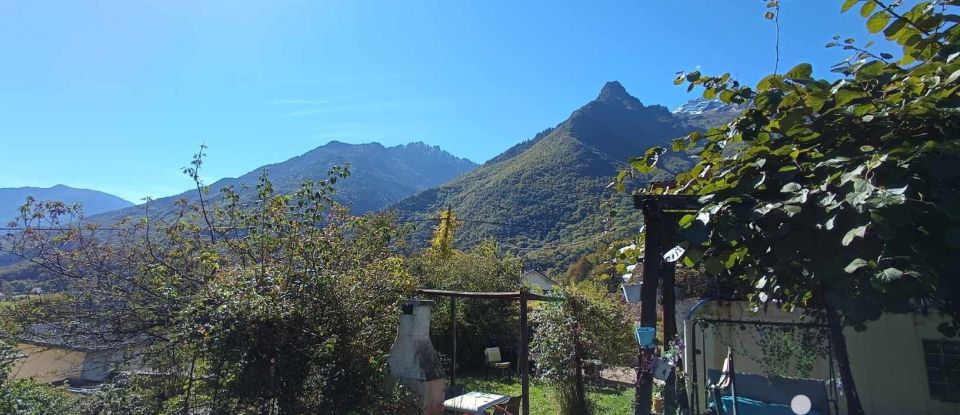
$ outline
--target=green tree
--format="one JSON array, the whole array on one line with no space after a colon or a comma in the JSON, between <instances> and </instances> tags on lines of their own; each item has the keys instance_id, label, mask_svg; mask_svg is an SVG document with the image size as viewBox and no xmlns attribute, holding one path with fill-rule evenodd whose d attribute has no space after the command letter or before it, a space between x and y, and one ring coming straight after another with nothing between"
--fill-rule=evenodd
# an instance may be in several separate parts
<instances>
[{"instance_id":1,"label":"green tree","mask_svg":"<svg viewBox=\"0 0 960 415\"><path fill-rule=\"evenodd\" d=\"M577 283L586 280L591 276L595 266L588 256L582 256L575 262L568 267L566 274L566 281L569 283Z\"/></svg>"},{"instance_id":2,"label":"green tree","mask_svg":"<svg viewBox=\"0 0 960 415\"><path fill-rule=\"evenodd\" d=\"M789 309L799 305L815 318L828 322L851 415L863 413L851 372L842 331L844 325L860 328L885 312L907 312L919 304L932 305L953 317L954 324L941 326L942 332L955 335L960 314L960 258L955 254L960 246L960 120L958 108L960 17L950 13L958 1L922 2L909 8L873 0L845 0L842 11L858 7L870 33L880 33L902 47L902 56L870 52L871 41L859 47L854 39L840 40L839 36L827 45L851 51L852 56L832 69L843 76L833 81L813 78L810 64L800 64L786 73L767 76L753 88L742 86L728 75L708 76L695 72L681 74L674 83L703 88L704 98L752 105L734 121L704 133L694 133L673 142L673 150L701 149L698 165L677 177L677 186L669 193L700 196L702 207L697 214L684 216L679 223L684 231L685 264L701 266L709 275L742 280L755 290L749 297L757 306L772 304ZM665 149L653 148L630 162L633 168L647 172Z\"/></svg>"},{"instance_id":3,"label":"green tree","mask_svg":"<svg viewBox=\"0 0 960 415\"><path fill-rule=\"evenodd\" d=\"M458 363L461 367L482 368L484 363L483 350L488 347L500 347L505 354L515 351L519 343L519 309L516 303L499 300L468 299L457 301L457 333L451 333L450 320L450 307L448 301L441 301L434 307L431 328L431 336L434 346L441 354L449 356L452 346L452 337L457 335ZM516 257L502 254L496 244L486 241L467 251L451 250L448 256L440 256L430 249L408 259L408 273L416 278L418 287L427 288L477 292L501 292L518 290L521 284L522 261Z\"/></svg>"},{"instance_id":4,"label":"green tree","mask_svg":"<svg viewBox=\"0 0 960 415\"><path fill-rule=\"evenodd\" d=\"M460 225L455 216L450 206L441 211L439 222L435 230L431 242L431 248L434 253L442 257L446 257L450 255L453 249L452 245L454 240L455 231Z\"/></svg>"},{"instance_id":5,"label":"green tree","mask_svg":"<svg viewBox=\"0 0 960 415\"><path fill-rule=\"evenodd\" d=\"M395 336L399 300L411 294L414 282L405 271L404 260L398 254L404 237L388 215L353 216L330 199L337 181L348 176L346 169L334 168L325 181L306 181L295 194L277 194L264 174L251 197L240 196L251 189L223 189L218 198L203 197L197 204L181 203L175 215L151 216L149 209L141 220L126 219L108 226L86 223L78 209L58 203L26 206L18 223L23 230L8 236L6 248L52 274L71 281L65 300L50 308L45 318L56 321L86 321L94 316L99 324L151 340L144 355L152 369L164 375L164 382L142 384L145 403L159 396L157 406L176 414L204 410L213 413L377 413L396 403L391 391L385 391L386 355ZM198 191L206 193L196 171L200 166L201 153L186 172L198 182ZM41 220L56 233L34 226ZM120 401L99 408L123 407Z\"/></svg>"},{"instance_id":6,"label":"green tree","mask_svg":"<svg viewBox=\"0 0 960 415\"><path fill-rule=\"evenodd\" d=\"M556 294L563 301L545 304L532 315L532 321L536 328L532 341L531 355L542 371L543 376L555 390L561 415L588 414L594 411L587 397L583 374L587 361L598 360L609 366L628 365L634 351L633 347L635 343L630 337L631 323L622 304L608 297L604 286L592 283L582 283L560 289Z\"/></svg>"}]
</instances>

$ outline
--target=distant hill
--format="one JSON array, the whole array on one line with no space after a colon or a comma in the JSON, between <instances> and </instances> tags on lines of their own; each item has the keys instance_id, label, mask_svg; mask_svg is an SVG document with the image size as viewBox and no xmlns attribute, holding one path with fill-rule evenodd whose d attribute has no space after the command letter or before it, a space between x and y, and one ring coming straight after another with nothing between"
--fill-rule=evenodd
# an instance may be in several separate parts
<instances>
[{"instance_id":1,"label":"distant hill","mask_svg":"<svg viewBox=\"0 0 960 415\"><path fill-rule=\"evenodd\" d=\"M474 169L477 165L468 159L456 157L437 147L418 142L390 147L385 147L378 143L352 144L333 141L285 161L260 167L237 178L224 178L209 185L211 195L215 197L223 187L231 186L247 198L253 198L260 175L266 171L277 193L293 193L306 179L323 180L331 167L349 164L351 176L337 183L335 199L350 208L353 213L359 214L380 209L403 198L450 180ZM172 210L175 201L181 198L196 199L196 190L189 190L178 195L157 199L151 202L151 210L160 213ZM99 219L111 219L143 213L140 206L112 212Z\"/></svg>"},{"instance_id":2,"label":"distant hill","mask_svg":"<svg viewBox=\"0 0 960 415\"><path fill-rule=\"evenodd\" d=\"M77 203L81 204L85 215L89 216L133 206L133 203L116 196L100 191L75 188L63 185L57 185L49 188L31 187L7 188L0 188L0 221L4 226L10 220L19 215L19 209L29 196L38 201L60 201L70 204Z\"/></svg>"},{"instance_id":3,"label":"distant hill","mask_svg":"<svg viewBox=\"0 0 960 415\"><path fill-rule=\"evenodd\" d=\"M669 145L669 141L701 127L659 105L645 106L616 82L608 82L596 99L577 110L565 121L506 151L475 170L437 188L427 190L390 206L403 218L421 223L415 236L424 242L440 208L451 206L463 225L457 232L457 241L463 248L485 238L495 239L505 247L523 253L534 266L558 269L564 267L578 254L591 250L611 236L636 234L641 224L639 214L632 209L625 195L612 195L607 186L630 157L639 155L653 145ZM682 153L668 153L662 157L657 170L641 180L664 180L692 166L692 156ZM600 201L612 197L620 212L613 234L604 235L606 214L600 207Z\"/></svg>"}]
</instances>

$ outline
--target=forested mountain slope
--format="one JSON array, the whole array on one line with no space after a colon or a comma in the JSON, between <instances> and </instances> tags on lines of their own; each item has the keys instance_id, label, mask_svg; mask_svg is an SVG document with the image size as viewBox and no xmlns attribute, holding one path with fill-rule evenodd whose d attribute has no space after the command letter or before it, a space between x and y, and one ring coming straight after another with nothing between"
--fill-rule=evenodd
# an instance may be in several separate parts
<instances>
[{"instance_id":1,"label":"forested mountain slope","mask_svg":"<svg viewBox=\"0 0 960 415\"><path fill-rule=\"evenodd\" d=\"M494 239L507 249L513 249L525 255L532 265L550 268L563 267L577 254L590 250L612 237L636 232L640 225L639 215L632 211L625 195L613 195L607 186L629 157L641 154L650 146L668 143L672 139L698 128L660 105L644 106L638 99L628 94L619 82L608 82L596 99L577 110L565 121L510 149L473 171L439 187L427 190L390 206L402 218L416 223L415 241L425 241L440 209L450 205L462 224L457 234L457 244L464 248L484 239ZM693 164L690 154L665 154L657 170L642 180L664 180ZM603 224L609 214L601 206L601 201L611 198L619 213L613 227Z\"/></svg>"}]
</instances>

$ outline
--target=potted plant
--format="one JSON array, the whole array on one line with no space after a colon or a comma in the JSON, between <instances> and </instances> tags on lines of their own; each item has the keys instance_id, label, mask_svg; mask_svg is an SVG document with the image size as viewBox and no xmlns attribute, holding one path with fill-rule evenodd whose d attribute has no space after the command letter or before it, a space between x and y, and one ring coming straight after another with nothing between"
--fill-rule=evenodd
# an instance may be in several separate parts
<instances>
[{"instance_id":1,"label":"potted plant","mask_svg":"<svg viewBox=\"0 0 960 415\"><path fill-rule=\"evenodd\" d=\"M664 410L664 406L663 389L662 385L654 383L654 387L652 405L652 412L658 414L662 414Z\"/></svg>"}]
</instances>

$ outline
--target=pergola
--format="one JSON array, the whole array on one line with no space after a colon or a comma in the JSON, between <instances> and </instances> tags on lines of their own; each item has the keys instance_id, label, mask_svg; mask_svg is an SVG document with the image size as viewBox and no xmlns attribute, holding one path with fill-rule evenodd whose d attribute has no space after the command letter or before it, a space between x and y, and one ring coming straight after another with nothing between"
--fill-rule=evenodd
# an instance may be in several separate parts
<instances>
[{"instance_id":1,"label":"pergola","mask_svg":"<svg viewBox=\"0 0 960 415\"><path fill-rule=\"evenodd\" d=\"M519 301L520 347L519 360L521 379L521 401L524 414L529 414L529 359L527 305L527 301L559 301L561 298L540 295L529 292L529 288L523 287L519 291L503 292L473 292L442 290L424 289L417 290L417 294L432 296L450 297L450 317L451 332L453 333L451 375L451 384L455 384L456 376L456 359L457 353L456 330L456 298L481 299L493 299L513 301Z\"/></svg>"}]
</instances>

